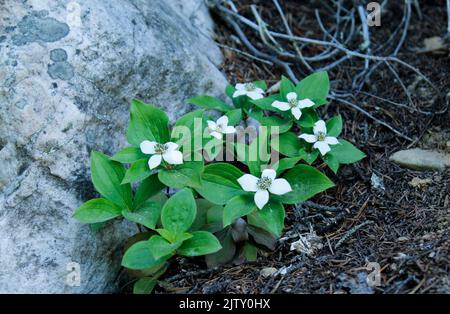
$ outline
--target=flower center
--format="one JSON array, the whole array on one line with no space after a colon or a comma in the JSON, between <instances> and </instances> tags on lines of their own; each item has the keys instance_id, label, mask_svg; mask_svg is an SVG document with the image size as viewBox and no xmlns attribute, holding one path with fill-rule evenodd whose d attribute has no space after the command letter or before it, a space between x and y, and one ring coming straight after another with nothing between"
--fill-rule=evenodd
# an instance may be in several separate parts
<instances>
[{"instance_id":1,"label":"flower center","mask_svg":"<svg viewBox=\"0 0 450 314\"><path fill-rule=\"evenodd\" d=\"M261 190L267 190L272 184L272 179L271 179L267 177L263 177L259 179L257 183L257 187Z\"/></svg>"},{"instance_id":2,"label":"flower center","mask_svg":"<svg viewBox=\"0 0 450 314\"><path fill-rule=\"evenodd\" d=\"M318 142L319 141L324 141L326 137L326 134L322 132L319 132L317 135Z\"/></svg>"},{"instance_id":3,"label":"flower center","mask_svg":"<svg viewBox=\"0 0 450 314\"><path fill-rule=\"evenodd\" d=\"M168 148L166 144L162 144L158 143L155 146L155 153L157 154L161 154L165 153Z\"/></svg>"},{"instance_id":4,"label":"flower center","mask_svg":"<svg viewBox=\"0 0 450 314\"><path fill-rule=\"evenodd\" d=\"M247 83L245 84L245 88L247 91L251 91L255 90L256 87L255 84L251 83Z\"/></svg>"},{"instance_id":5,"label":"flower center","mask_svg":"<svg viewBox=\"0 0 450 314\"><path fill-rule=\"evenodd\" d=\"M291 99L287 102L289 103L291 107L296 107L298 103L296 98L292 98L294 99Z\"/></svg>"}]
</instances>

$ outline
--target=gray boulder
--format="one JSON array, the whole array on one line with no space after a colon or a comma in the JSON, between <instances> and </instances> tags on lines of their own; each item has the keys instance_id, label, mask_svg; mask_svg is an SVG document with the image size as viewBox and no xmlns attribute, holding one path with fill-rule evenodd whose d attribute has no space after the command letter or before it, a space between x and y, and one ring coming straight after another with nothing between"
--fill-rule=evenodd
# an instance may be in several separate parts
<instances>
[{"instance_id":1,"label":"gray boulder","mask_svg":"<svg viewBox=\"0 0 450 314\"><path fill-rule=\"evenodd\" d=\"M111 154L126 145L125 132L129 117L130 100L136 97L164 108L172 120L191 109L183 102L188 97L202 93L221 95L226 83L225 78L216 67L221 61L221 54L211 38L212 22L202 0L185 0L154 1L140 0L78 1L54 0L0 0L0 270L0 293L97 293L114 291L124 240L136 232L135 226L118 221L95 233L72 218L73 211L86 200L96 196L89 175L89 156L92 148ZM80 265L80 285L77 284L77 263Z\"/></svg>"}]
</instances>

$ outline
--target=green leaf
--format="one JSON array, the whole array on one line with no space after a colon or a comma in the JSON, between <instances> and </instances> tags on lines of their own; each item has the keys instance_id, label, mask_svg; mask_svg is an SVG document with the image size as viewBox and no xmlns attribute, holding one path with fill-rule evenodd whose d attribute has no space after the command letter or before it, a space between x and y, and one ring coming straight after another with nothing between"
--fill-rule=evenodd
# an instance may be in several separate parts
<instances>
[{"instance_id":1,"label":"green leaf","mask_svg":"<svg viewBox=\"0 0 450 314\"><path fill-rule=\"evenodd\" d=\"M141 143L145 140L155 141L159 143L166 143L169 139L168 118L165 112L154 106L149 104L146 104L140 100L134 99L131 105L130 112L131 116L127 132L127 140L131 145L139 147Z\"/></svg>"},{"instance_id":2,"label":"green leaf","mask_svg":"<svg viewBox=\"0 0 450 314\"><path fill-rule=\"evenodd\" d=\"M181 244L181 242L179 243L170 243L167 241L162 237L158 235L154 235L148 240L148 244L152 253L154 259L159 259L165 256L170 256L174 255L175 251Z\"/></svg>"},{"instance_id":3,"label":"green leaf","mask_svg":"<svg viewBox=\"0 0 450 314\"><path fill-rule=\"evenodd\" d=\"M134 204L135 208L139 207L139 206L151 197L155 195L162 190L165 186L165 185L160 182L158 178L158 174L153 174L141 182L136 191L134 199Z\"/></svg>"},{"instance_id":4,"label":"green leaf","mask_svg":"<svg viewBox=\"0 0 450 314\"><path fill-rule=\"evenodd\" d=\"M183 242L183 244L177 250L178 254L185 256L199 256L214 253L220 250L222 247L217 238L211 233L204 231L196 231L192 233L193 237Z\"/></svg>"},{"instance_id":5,"label":"green leaf","mask_svg":"<svg viewBox=\"0 0 450 314\"><path fill-rule=\"evenodd\" d=\"M229 121L228 125L234 126L239 124L239 123L242 119L242 109L234 109L227 112L226 115L228 117Z\"/></svg>"},{"instance_id":6,"label":"green leaf","mask_svg":"<svg viewBox=\"0 0 450 314\"><path fill-rule=\"evenodd\" d=\"M170 187L179 189L186 187L192 187L196 188L201 186L201 177L204 167L203 161L193 161L191 162L184 162L183 164L175 166L175 168L171 169L161 169L158 174L159 180L164 184Z\"/></svg>"},{"instance_id":7,"label":"green leaf","mask_svg":"<svg viewBox=\"0 0 450 314\"><path fill-rule=\"evenodd\" d=\"M157 283L157 280L151 277L143 277L145 278L141 278L137 281L135 283L133 287L133 293L136 294L150 294L153 290Z\"/></svg>"},{"instance_id":8,"label":"green leaf","mask_svg":"<svg viewBox=\"0 0 450 314\"><path fill-rule=\"evenodd\" d=\"M215 253L206 255L205 258L208 268L211 268L219 265L226 264L232 261L235 255L236 251L236 246L233 240L231 233L230 228L227 228L218 233L217 236L222 246L222 249Z\"/></svg>"},{"instance_id":9,"label":"green leaf","mask_svg":"<svg viewBox=\"0 0 450 314\"><path fill-rule=\"evenodd\" d=\"M158 203L151 200L147 200L147 201L143 203L140 207L133 211L126 209L122 210L122 214L127 220L143 225L148 228L155 229L157 223L161 212L161 207Z\"/></svg>"},{"instance_id":10,"label":"green leaf","mask_svg":"<svg viewBox=\"0 0 450 314\"><path fill-rule=\"evenodd\" d=\"M292 120L283 119L283 118L276 116L267 116L267 117L263 115L262 111L255 111L251 113L250 112L250 116L255 119L259 121L263 126L270 127L278 127L278 129L277 133L281 134L282 133L287 132L291 128L293 123ZM274 130L271 131L274 132Z\"/></svg>"},{"instance_id":11,"label":"green leaf","mask_svg":"<svg viewBox=\"0 0 450 314\"><path fill-rule=\"evenodd\" d=\"M223 227L230 225L236 219L244 216L249 214L255 210L256 210L256 206L252 196L248 195L238 195L231 199L226 205L223 211Z\"/></svg>"},{"instance_id":12,"label":"green leaf","mask_svg":"<svg viewBox=\"0 0 450 314\"><path fill-rule=\"evenodd\" d=\"M250 224L268 231L279 237L282 233L284 227L284 223L285 213L283 205L277 201L272 200L267 204L265 205L263 209L256 211L248 216L248 223Z\"/></svg>"},{"instance_id":13,"label":"green leaf","mask_svg":"<svg viewBox=\"0 0 450 314\"><path fill-rule=\"evenodd\" d=\"M246 193L240 186L236 180L244 174L244 173L233 165L226 163L214 163L205 167L202 177L202 186L195 188L198 193L206 199L211 202L218 205L226 204L234 196Z\"/></svg>"},{"instance_id":14,"label":"green leaf","mask_svg":"<svg viewBox=\"0 0 450 314\"><path fill-rule=\"evenodd\" d=\"M313 101L316 105L326 103L326 98L328 97L329 91L330 86L329 79L327 72L323 71L311 74L299 82L299 83L296 87L297 94L299 95L299 99L303 99L308 98Z\"/></svg>"},{"instance_id":15,"label":"green leaf","mask_svg":"<svg viewBox=\"0 0 450 314\"><path fill-rule=\"evenodd\" d=\"M148 165L148 159L140 159L132 164L128 170L127 168L127 170L121 184L131 183L132 182L141 181L145 179L151 175L151 171Z\"/></svg>"},{"instance_id":16,"label":"green leaf","mask_svg":"<svg viewBox=\"0 0 450 314\"><path fill-rule=\"evenodd\" d=\"M112 160L117 161L121 163L132 163L141 159L148 159L148 156L141 152L140 148L136 147L126 147L115 154L111 157L109 158Z\"/></svg>"},{"instance_id":17,"label":"green leaf","mask_svg":"<svg viewBox=\"0 0 450 314\"><path fill-rule=\"evenodd\" d=\"M334 186L334 183L325 175L311 166L301 164L296 166L287 172L284 177L290 184L293 190L290 192L281 196L277 196L283 203L290 204L294 204L302 202L323 191Z\"/></svg>"},{"instance_id":18,"label":"green leaf","mask_svg":"<svg viewBox=\"0 0 450 314\"><path fill-rule=\"evenodd\" d=\"M339 168L339 160L334 156L330 154L326 154L325 156L322 156L323 161L327 164L330 169L336 174Z\"/></svg>"},{"instance_id":19,"label":"green leaf","mask_svg":"<svg viewBox=\"0 0 450 314\"><path fill-rule=\"evenodd\" d=\"M300 160L302 158L298 157L292 157L288 158L285 158L281 159L278 161L273 165L273 169L276 170L278 176L286 170L289 169L293 168Z\"/></svg>"},{"instance_id":20,"label":"green leaf","mask_svg":"<svg viewBox=\"0 0 450 314\"><path fill-rule=\"evenodd\" d=\"M319 120L319 116L315 110L311 108L304 108L306 109L302 109L302 115L300 119L296 122L299 125L303 128L313 128L314 124Z\"/></svg>"},{"instance_id":21,"label":"green leaf","mask_svg":"<svg viewBox=\"0 0 450 314\"><path fill-rule=\"evenodd\" d=\"M267 88L267 86L264 80L256 80L258 81L254 81L253 84L258 88L260 88L265 91Z\"/></svg>"},{"instance_id":22,"label":"green leaf","mask_svg":"<svg viewBox=\"0 0 450 314\"><path fill-rule=\"evenodd\" d=\"M243 254L246 260L250 262L253 262L257 260L257 248L253 245L250 242L246 241L243 247Z\"/></svg>"},{"instance_id":23,"label":"green leaf","mask_svg":"<svg viewBox=\"0 0 450 314\"><path fill-rule=\"evenodd\" d=\"M195 219L196 213L196 204L191 189L186 188L181 190L172 196L164 205L161 214L161 221L164 228L177 235L186 232L191 226Z\"/></svg>"},{"instance_id":24,"label":"green leaf","mask_svg":"<svg viewBox=\"0 0 450 314\"><path fill-rule=\"evenodd\" d=\"M272 147L273 149L278 150L282 154L289 157L297 157L301 154L299 152L302 146L300 140L296 134L292 132L287 132L282 134L281 134L279 138L279 148L275 147Z\"/></svg>"},{"instance_id":25,"label":"green leaf","mask_svg":"<svg viewBox=\"0 0 450 314\"><path fill-rule=\"evenodd\" d=\"M317 158L319 154L319 151L317 150L313 150L312 152L308 152L303 148L301 148L300 151L300 155L301 159L305 160L307 163L311 165Z\"/></svg>"},{"instance_id":26,"label":"green leaf","mask_svg":"<svg viewBox=\"0 0 450 314\"><path fill-rule=\"evenodd\" d=\"M295 87L294 85L287 77L283 76L282 77L280 84L280 93L283 99L286 100L287 98L286 99L287 94L291 92L295 92Z\"/></svg>"},{"instance_id":27,"label":"green leaf","mask_svg":"<svg viewBox=\"0 0 450 314\"><path fill-rule=\"evenodd\" d=\"M197 96L189 98L186 102L190 104L192 104L205 108L210 109L214 109L219 111L226 112L233 109L232 107L225 102L213 96L201 95L202 96Z\"/></svg>"},{"instance_id":28,"label":"green leaf","mask_svg":"<svg viewBox=\"0 0 450 314\"><path fill-rule=\"evenodd\" d=\"M277 237L273 234L261 228L251 225L247 225L247 229L248 233L252 236L254 241L257 243L265 246L271 250L274 250L276 246L277 241Z\"/></svg>"},{"instance_id":29,"label":"green leaf","mask_svg":"<svg viewBox=\"0 0 450 314\"><path fill-rule=\"evenodd\" d=\"M118 162L110 160L108 156L96 151L92 151L91 156L91 178L96 190L106 198L122 208L131 207L132 205L132 196L131 185L127 184L121 185L121 182L125 174L125 168Z\"/></svg>"},{"instance_id":30,"label":"green leaf","mask_svg":"<svg viewBox=\"0 0 450 314\"><path fill-rule=\"evenodd\" d=\"M233 98L232 95L233 95L235 91L235 87L229 84L228 84L225 89L225 93L229 98Z\"/></svg>"},{"instance_id":31,"label":"green leaf","mask_svg":"<svg viewBox=\"0 0 450 314\"><path fill-rule=\"evenodd\" d=\"M178 119L174 126L173 126L171 135L172 141L175 141L179 145L184 157L192 156L193 152L201 151L203 144L203 132L206 127L206 120L202 118L204 114L204 110L195 110L197 111L190 112Z\"/></svg>"},{"instance_id":32,"label":"green leaf","mask_svg":"<svg viewBox=\"0 0 450 314\"><path fill-rule=\"evenodd\" d=\"M117 206L117 205L106 199L100 198L90 200L83 204L75 211L74 216L77 220L83 223L98 223L106 221L112 219L121 215L121 208Z\"/></svg>"},{"instance_id":33,"label":"green leaf","mask_svg":"<svg viewBox=\"0 0 450 314\"><path fill-rule=\"evenodd\" d=\"M165 261L165 258L159 259L154 259L147 241L141 241L134 244L130 247L128 249L125 253L122 260L122 266L127 267L125 268L140 270L145 269L159 265Z\"/></svg>"},{"instance_id":34,"label":"green leaf","mask_svg":"<svg viewBox=\"0 0 450 314\"><path fill-rule=\"evenodd\" d=\"M352 144L345 140L339 138L339 144L334 145L330 145L331 150L327 154L334 156L338 160L340 164L350 164L358 161L367 156Z\"/></svg>"},{"instance_id":35,"label":"green leaf","mask_svg":"<svg viewBox=\"0 0 450 314\"><path fill-rule=\"evenodd\" d=\"M329 136L337 137L341 134L343 125L343 123L341 115L338 115L330 119L326 122L327 134Z\"/></svg>"},{"instance_id":36,"label":"green leaf","mask_svg":"<svg viewBox=\"0 0 450 314\"><path fill-rule=\"evenodd\" d=\"M251 100L251 102L261 109L266 110L277 112L281 112L278 109L272 106L272 103L277 100L281 102L282 98L280 94L274 94L267 97L255 100Z\"/></svg>"}]
</instances>

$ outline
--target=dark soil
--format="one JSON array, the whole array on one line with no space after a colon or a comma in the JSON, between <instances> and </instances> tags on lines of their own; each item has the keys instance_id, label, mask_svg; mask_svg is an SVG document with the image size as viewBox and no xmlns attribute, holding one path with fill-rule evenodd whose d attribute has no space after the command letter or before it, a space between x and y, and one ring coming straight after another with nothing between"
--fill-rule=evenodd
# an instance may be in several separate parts
<instances>
[{"instance_id":1,"label":"dark soil","mask_svg":"<svg viewBox=\"0 0 450 314\"><path fill-rule=\"evenodd\" d=\"M336 176L323 166L322 170L336 183L336 187L315 197L312 201L318 204L341 208L343 211L326 211L304 206L302 211L290 209L287 213L284 241L280 241L275 250L259 256L257 262L240 265L228 265L215 270L207 270L202 260L177 259L165 279L169 281L164 288L157 288L157 292L214 293L450 293L450 195L450 171L436 172L420 172L402 168L389 161L389 156L399 150L414 147L445 149L449 134L449 112L427 115L411 111L359 93L354 101L362 108L414 139L412 143L397 136L389 130L349 107L332 101L321 109L322 117L327 118L339 113L344 117L345 125L342 137L351 141L367 154L367 158L352 166L343 166ZM445 35L447 24L445 1L422 1L422 19L413 11L406 41L398 57L416 67L436 85L442 93L436 93L413 73L397 66L400 76L411 92L415 108L437 113L447 106L446 94L450 91L449 54L417 54L416 49L422 47L425 38ZM277 82L283 73L281 69L251 59L224 47L224 60L222 68L231 84L265 78L269 86ZM322 34L315 21L313 8L322 9L320 2L299 5L297 1L279 1L288 14L293 33L312 38L322 38ZM401 87L385 66L380 66L362 90L399 103L408 103ZM371 28L372 41L378 45L384 41L400 22L403 15L402 1L390 6L382 19L382 26ZM311 226L323 239L323 248L311 257L290 250L290 243L297 240L296 234L308 232ZM351 91L351 79L361 64L359 60L344 63L329 73L333 89ZM262 12L263 17L273 30L285 31L271 1L253 1ZM220 17L214 16L217 26L217 42L246 51ZM366 269L367 262L377 262L381 268L381 286L369 287L365 279L370 271ZM263 278L260 273L263 268L272 267L279 269L290 266L292 271L285 276ZM253 19L248 1L239 1L238 9L241 14ZM370 181L373 173L383 180L385 189L374 187ZM336 244L354 227L365 223L336 249ZM429 183L418 187L411 185L413 178L430 179ZM260 41L254 32L243 27L250 40ZM331 25L333 19L324 14L323 19L326 25ZM302 68L294 68L299 79L304 76ZM307 55L314 46L303 51Z\"/></svg>"}]
</instances>

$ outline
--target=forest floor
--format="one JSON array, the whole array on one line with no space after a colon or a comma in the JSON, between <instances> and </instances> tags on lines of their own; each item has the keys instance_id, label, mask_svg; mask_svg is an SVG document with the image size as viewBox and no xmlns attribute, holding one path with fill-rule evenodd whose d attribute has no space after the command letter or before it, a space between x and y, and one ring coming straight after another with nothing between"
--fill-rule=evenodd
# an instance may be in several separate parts
<instances>
[{"instance_id":1,"label":"forest floor","mask_svg":"<svg viewBox=\"0 0 450 314\"><path fill-rule=\"evenodd\" d=\"M441 114L424 114L359 93L354 102L373 115L390 123L415 141L405 140L352 108L333 101L319 110L324 119L340 113L345 121L342 137L351 141L367 154L366 158L354 165L342 167L337 176L325 167L321 168L335 183L336 187L318 195L312 201L318 204L341 208L341 211L328 211L305 206L303 213L293 209L287 211L285 234L275 250L259 256L257 262L240 265L227 265L214 270L207 270L202 260L190 260L179 258L168 275L177 275L177 279L163 288L157 288L157 292L190 293L450 293L450 171L416 171L402 168L388 159L397 150L415 147L444 150L450 137L448 108ZM412 72L399 69L399 74L411 94L415 108L436 113L448 105L447 94L450 90L450 64L449 51L442 53L418 53L427 38L445 35L447 24L445 1L429 1L422 5L422 19L413 11L406 40L398 55L400 59L416 67L435 84L442 93L436 93ZM277 82L284 73L281 69L252 59L236 50L245 50L221 18L215 15L217 42L221 44L224 57L222 68L231 84L263 79L271 86ZM397 103L406 103L407 99L401 87L392 76L387 67L379 67L362 90ZM284 6L291 23L296 14L301 15L300 22L291 24L294 34L315 39L323 35L315 22L313 9L307 5L299 5L292 1L280 1ZM323 247L312 256L291 251L290 246L298 234L309 232L311 227L322 239ZM382 42L400 22L402 15L401 7L393 5L382 17L382 26L370 28L373 41ZM351 78L355 75L355 61L345 63L328 72L334 89L349 90ZM276 29L280 22L270 11L271 1L251 1L256 4L269 24ZM366 279L373 269L366 268L369 262L379 263L381 273L380 286L367 285ZM269 267L280 269L288 267L287 275L264 277L260 270ZM252 17L248 1L239 1L238 11L245 16ZM250 40L258 34L244 29ZM305 75L300 68L294 68L300 79ZM375 184L373 179L383 182L382 186Z\"/></svg>"}]
</instances>

